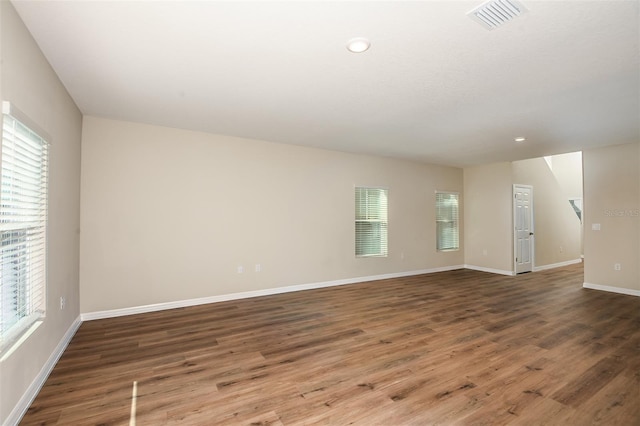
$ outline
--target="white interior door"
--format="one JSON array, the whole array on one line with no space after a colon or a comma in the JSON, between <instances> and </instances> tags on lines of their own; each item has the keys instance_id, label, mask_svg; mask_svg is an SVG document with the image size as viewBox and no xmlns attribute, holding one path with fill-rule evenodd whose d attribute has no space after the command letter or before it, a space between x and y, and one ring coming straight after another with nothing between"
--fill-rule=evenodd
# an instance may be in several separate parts
<instances>
[{"instance_id":1,"label":"white interior door","mask_svg":"<svg viewBox=\"0 0 640 426\"><path fill-rule=\"evenodd\" d=\"M514 185L514 223L515 227L514 234L514 246L515 268L516 274L526 272L531 272L533 269L534 247L533 199L533 190L532 186L526 185Z\"/></svg>"}]
</instances>

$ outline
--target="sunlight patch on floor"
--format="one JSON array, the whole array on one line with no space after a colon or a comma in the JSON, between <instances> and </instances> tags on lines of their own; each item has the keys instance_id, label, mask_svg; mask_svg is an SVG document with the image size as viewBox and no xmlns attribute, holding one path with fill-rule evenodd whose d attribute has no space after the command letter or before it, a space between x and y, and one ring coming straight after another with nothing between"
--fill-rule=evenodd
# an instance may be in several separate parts
<instances>
[{"instance_id":1,"label":"sunlight patch on floor","mask_svg":"<svg viewBox=\"0 0 640 426\"><path fill-rule=\"evenodd\" d=\"M137 381L133 382L132 392L132 396L131 409L129 426L135 426L136 424L136 420L137 398Z\"/></svg>"}]
</instances>

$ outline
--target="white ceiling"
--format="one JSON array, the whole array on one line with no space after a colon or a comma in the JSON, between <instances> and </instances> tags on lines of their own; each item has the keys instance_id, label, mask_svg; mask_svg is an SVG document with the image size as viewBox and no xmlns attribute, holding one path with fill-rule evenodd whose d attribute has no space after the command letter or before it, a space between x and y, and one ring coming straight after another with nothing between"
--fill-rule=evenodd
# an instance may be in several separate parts
<instances>
[{"instance_id":1,"label":"white ceiling","mask_svg":"<svg viewBox=\"0 0 640 426\"><path fill-rule=\"evenodd\" d=\"M535 157L639 140L640 100L639 1L553 1L521 0L530 12L490 32L465 15L482 1L365 2L357 1L257 1L38 1L12 0L15 7L83 114L301 145L411 159L419 161L460 166ZM373 45L366 53L352 54L345 49L346 40L358 36L368 37ZM513 138L526 135L526 143L516 144Z\"/></svg>"}]
</instances>

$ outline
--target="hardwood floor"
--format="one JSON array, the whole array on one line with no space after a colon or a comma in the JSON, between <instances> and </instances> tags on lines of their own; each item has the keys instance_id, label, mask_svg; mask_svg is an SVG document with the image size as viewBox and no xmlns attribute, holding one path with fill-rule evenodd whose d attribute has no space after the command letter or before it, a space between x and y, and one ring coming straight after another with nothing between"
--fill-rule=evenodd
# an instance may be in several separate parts
<instances>
[{"instance_id":1,"label":"hardwood floor","mask_svg":"<svg viewBox=\"0 0 640 426\"><path fill-rule=\"evenodd\" d=\"M22 425L128 425L133 417L138 425L309 425L313 424L408 425L640 425L640 298L582 289L582 265L578 265L513 277L463 270L270 296L83 323L23 420Z\"/></svg>"}]
</instances>

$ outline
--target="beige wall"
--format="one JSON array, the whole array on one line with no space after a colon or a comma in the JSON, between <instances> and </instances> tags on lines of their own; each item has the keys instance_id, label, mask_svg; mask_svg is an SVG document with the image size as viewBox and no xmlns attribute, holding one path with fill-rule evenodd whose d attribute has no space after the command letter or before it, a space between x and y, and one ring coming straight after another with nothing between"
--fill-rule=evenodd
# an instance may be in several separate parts
<instances>
[{"instance_id":1,"label":"beige wall","mask_svg":"<svg viewBox=\"0 0 640 426\"><path fill-rule=\"evenodd\" d=\"M553 173L543 158L512 162L513 184L533 185L534 241L534 267L541 267L581 259L581 223L570 204L564 190L554 174L556 170L567 177L565 181L572 185L575 180L582 180L570 176L569 170L559 171L563 166L562 161L553 160ZM577 173L581 176L581 166Z\"/></svg>"},{"instance_id":2,"label":"beige wall","mask_svg":"<svg viewBox=\"0 0 640 426\"><path fill-rule=\"evenodd\" d=\"M584 172L585 226L584 254L585 258L585 283L640 291L640 237L640 219L639 215L640 199L640 144L627 144L583 151ZM621 263L621 271L614 271L614 263ZM592 229L592 224L600 224L601 230L597 231Z\"/></svg>"},{"instance_id":3,"label":"beige wall","mask_svg":"<svg viewBox=\"0 0 640 426\"><path fill-rule=\"evenodd\" d=\"M9 1L0 1L1 20L0 37L1 69L0 98L11 102L51 137L50 161L48 247L47 312L44 322L16 351L0 364L0 423L4 422L38 374L68 329L79 316L79 279L78 274L79 236L80 149L82 116L24 26ZM60 296L66 297L66 308L62 312L59 307Z\"/></svg>"},{"instance_id":4,"label":"beige wall","mask_svg":"<svg viewBox=\"0 0 640 426\"><path fill-rule=\"evenodd\" d=\"M88 117L85 121L82 160L82 260L79 273L80 177L80 148L82 116L7 0L0 3L0 99L11 101L51 136L48 299L46 320L31 337L0 365L0 423L4 423L82 310L88 312L292 285L466 264L504 272L513 270L511 202L512 164L504 163L461 169L423 165L404 161L338 153ZM640 150L637 144L585 151L585 282L640 291L640 219L634 214L640 206ZM385 259L356 259L353 253L353 185L378 185L390 188L390 256ZM434 190L462 191L465 187L461 251L446 253L435 252ZM59 310L59 297L66 297L66 310ZM601 223L602 231L591 231L591 223ZM621 263L622 271L614 272L613 263ZM246 269L242 275L235 272L240 264ZM256 262L262 265L262 272L254 272Z\"/></svg>"},{"instance_id":5,"label":"beige wall","mask_svg":"<svg viewBox=\"0 0 640 426\"><path fill-rule=\"evenodd\" d=\"M419 270L463 264L463 252L437 253L435 249L435 190L462 191L462 169L424 165L411 162L284 145L90 117L84 117L82 156L81 311L85 313L280 287ZM354 185L387 187L389 191L389 258L356 258L354 254ZM246 269L243 274L236 273L240 264ZM255 264L261 264L262 272L255 272Z\"/></svg>"},{"instance_id":6,"label":"beige wall","mask_svg":"<svg viewBox=\"0 0 640 426\"><path fill-rule=\"evenodd\" d=\"M512 202L512 171L511 164L506 162L473 167L464 169L464 201L465 205L464 214L465 234L464 238L465 252L465 264L472 267L498 271L504 273L513 272Z\"/></svg>"},{"instance_id":7,"label":"beige wall","mask_svg":"<svg viewBox=\"0 0 640 426\"><path fill-rule=\"evenodd\" d=\"M513 257L512 184L533 185L535 233L535 255L534 266L538 268L579 259L581 255L581 224L568 202L566 193L572 191L576 192L580 186L581 163L576 165L575 156L554 156L552 160L561 176L554 176L543 158L506 163L497 163L466 168L464 170L465 209L464 214L465 238L465 263L467 267L509 274L514 271ZM563 180L565 186L558 184L559 177Z\"/></svg>"},{"instance_id":8,"label":"beige wall","mask_svg":"<svg viewBox=\"0 0 640 426\"><path fill-rule=\"evenodd\" d=\"M572 199L579 198L583 200L583 210L584 208L583 181L583 175L582 152L576 152L552 156L554 166L552 170L560 186L568 199ZM580 238L581 242L580 253L584 256L584 221L582 221L580 230L581 234Z\"/></svg>"},{"instance_id":9,"label":"beige wall","mask_svg":"<svg viewBox=\"0 0 640 426\"><path fill-rule=\"evenodd\" d=\"M582 152L574 152L565 154L551 156L552 167L552 171L561 189L567 198L583 198L582 161Z\"/></svg>"}]
</instances>

